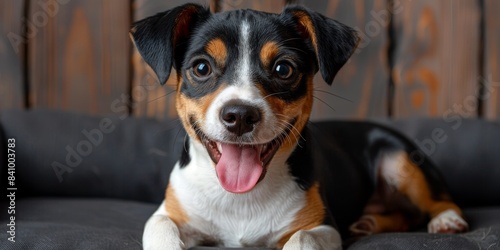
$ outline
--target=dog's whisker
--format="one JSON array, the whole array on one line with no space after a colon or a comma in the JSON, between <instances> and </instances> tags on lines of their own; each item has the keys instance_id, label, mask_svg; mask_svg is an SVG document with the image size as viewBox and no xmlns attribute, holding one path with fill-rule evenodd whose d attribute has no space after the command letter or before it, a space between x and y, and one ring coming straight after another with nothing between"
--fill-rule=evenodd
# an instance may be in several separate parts
<instances>
[{"instance_id":1,"label":"dog's whisker","mask_svg":"<svg viewBox=\"0 0 500 250\"><path fill-rule=\"evenodd\" d=\"M324 93L338 98L341 99L348 101L352 103L353 101L345 97L341 96L337 94L332 93L321 89L314 88L313 91Z\"/></svg>"},{"instance_id":2,"label":"dog's whisker","mask_svg":"<svg viewBox=\"0 0 500 250\"><path fill-rule=\"evenodd\" d=\"M177 124L173 124L176 123L180 121L180 118L176 118L174 119L173 119L169 121L165 124L165 128L161 129L160 129L154 133L156 134L154 135L157 135L163 132L168 131L172 129L175 129Z\"/></svg>"},{"instance_id":3,"label":"dog's whisker","mask_svg":"<svg viewBox=\"0 0 500 250\"><path fill-rule=\"evenodd\" d=\"M280 121L279 125L284 127L283 130L286 131L288 129L292 130L291 129L291 127L290 129L291 124L285 121ZM285 139L288 139L289 143L292 144L293 144L293 142L291 138L288 133L281 133L280 136L284 137L284 140L282 141L283 143Z\"/></svg>"},{"instance_id":4,"label":"dog's whisker","mask_svg":"<svg viewBox=\"0 0 500 250\"><path fill-rule=\"evenodd\" d=\"M288 93L284 91L282 92L278 92L267 95L262 98L265 99L272 96L282 94Z\"/></svg>"},{"instance_id":5,"label":"dog's whisker","mask_svg":"<svg viewBox=\"0 0 500 250\"><path fill-rule=\"evenodd\" d=\"M147 103L152 103L150 102L156 101L162 98L166 97L171 94L175 92L176 92L176 90L172 90L172 91L167 92L167 94L161 96L151 100L148 100Z\"/></svg>"},{"instance_id":6,"label":"dog's whisker","mask_svg":"<svg viewBox=\"0 0 500 250\"><path fill-rule=\"evenodd\" d=\"M294 125L287 121L289 118L285 115L281 114L277 114L275 115L280 116L284 118L284 120L280 122L284 122L288 125L287 126L291 131L291 133L293 133L295 137L300 136L305 142L305 137L304 139L301 133ZM296 136L294 132L298 133L297 134ZM297 137L296 139L298 139Z\"/></svg>"},{"instance_id":7,"label":"dog's whisker","mask_svg":"<svg viewBox=\"0 0 500 250\"><path fill-rule=\"evenodd\" d=\"M176 143L178 139L178 137L180 133L182 130L182 128L179 128L175 136L172 144L172 148L175 148L176 147Z\"/></svg>"},{"instance_id":8,"label":"dog's whisker","mask_svg":"<svg viewBox=\"0 0 500 250\"><path fill-rule=\"evenodd\" d=\"M321 102L327 106L333 111L335 112L336 110L326 102L319 98L315 96L313 96L313 97Z\"/></svg>"}]
</instances>

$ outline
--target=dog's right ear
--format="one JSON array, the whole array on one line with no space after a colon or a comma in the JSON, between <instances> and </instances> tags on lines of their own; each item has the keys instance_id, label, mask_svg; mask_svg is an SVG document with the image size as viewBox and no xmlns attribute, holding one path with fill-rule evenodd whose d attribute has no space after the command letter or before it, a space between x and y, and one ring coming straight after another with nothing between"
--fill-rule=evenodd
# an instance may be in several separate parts
<instances>
[{"instance_id":1,"label":"dog's right ear","mask_svg":"<svg viewBox=\"0 0 500 250\"><path fill-rule=\"evenodd\" d=\"M202 6L195 4L186 4L136 22L131 29L130 34L135 45L141 55L147 64L153 69L162 85L166 82L170 74L172 66L177 70L181 68L185 53L187 49L189 37L199 24L207 19L210 15L210 11Z\"/></svg>"},{"instance_id":2,"label":"dog's right ear","mask_svg":"<svg viewBox=\"0 0 500 250\"><path fill-rule=\"evenodd\" d=\"M316 12L310 10L304 7L291 5L285 8L281 15L288 20L292 20L299 34L306 38L310 39L315 50L320 72L323 78L327 84L331 85L335 76L340 69L347 61L354 51L359 41L359 38L354 29L351 28L337 21L324 16Z\"/></svg>"}]
</instances>

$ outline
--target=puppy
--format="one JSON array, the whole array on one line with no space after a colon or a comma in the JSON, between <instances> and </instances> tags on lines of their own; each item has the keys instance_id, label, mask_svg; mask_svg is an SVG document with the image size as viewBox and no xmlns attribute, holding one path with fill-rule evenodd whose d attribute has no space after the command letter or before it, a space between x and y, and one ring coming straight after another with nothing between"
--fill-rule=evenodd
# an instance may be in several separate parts
<instances>
[{"instance_id":1,"label":"puppy","mask_svg":"<svg viewBox=\"0 0 500 250\"><path fill-rule=\"evenodd\" d=\"M358 42L354 29L300 6L287 6L280 15L241 9L212 15L205 7L194 4L186 4L137 22L130 32L136 47L146 62L154 71L162 85L166 82L173 66L177 74L176 109L188 136L183 153L172 172L164 201L145 226L143 245L145 249L185 249L195 246L264 247L283 249L342 249L341 234L362 236L381 232L404 231L419 225L428 216L431 220L428 226L429 232L460 232L467 228L460 209L451 201L438 174L427 159L411 160L416 149L409 141L392 131L373 124L339 122L319 132L307 127L313 101L313 77L318 70L326 83L331 85L336 74L352 54Z\"/></svg>"}]
</instances>

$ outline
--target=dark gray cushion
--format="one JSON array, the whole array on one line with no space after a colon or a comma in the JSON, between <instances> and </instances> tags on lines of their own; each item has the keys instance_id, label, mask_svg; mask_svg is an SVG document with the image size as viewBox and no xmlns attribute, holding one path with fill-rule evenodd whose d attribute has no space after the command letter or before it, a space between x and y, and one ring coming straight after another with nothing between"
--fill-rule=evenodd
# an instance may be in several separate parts
<instances>
[{"instance_id":1,"label":"dark gray cushion","mask_svg":"<svg viewBox=\"0 0 500 250\"><path fill-rule=\"evenodd\" d=\"M348 249L353 250L417 250L426 249L441 250L476 249L500 249L500 224L494 227L482 228L463 234L456 235L448 234L407 233L392 233L380 234L368 237L365 238L357 242Z\"/></svg>"},{"instance_id":2,"label":"dark gray cushion","mask_svg":"<svg viewBox=\"0 0 500 250\"><path fill-rule=\"evenodd\" d=\"M145 118L139 119L120 117L97 117L88 115L48 110L36 110L34 111L14 111L0 113L0 122L6 138L16 138L16 173L18 190L18 196L59 196L82 197L109 197L141 201L160 202L163 198L170 171L180 155L184 138L184 133L177 121L161 122ZM4 138L0 144L7 143ZM101 138L96 134L103 134ZM58 177L57 171L61 171ZM65 172L66 167L69 171Z\"/></svg>"},{"instance_id":3,"label":"dark gray cushion","mask_svg":"<svg viewBox=\"0 0 500 250\"><path fill-rule=\"evenodd\" d=\"M11 243L3 239L0 243L0 249L47 249L60 250L73 249L77 250L96 249L141 249L142 232L145 222L159 205L139 202L108 199L30 198L16 202L16 243ZM500 207L488 208L466 209L465 214L469 220L472 232L458 235L416 233L399 233L383 234L367 237L354 244L350 249L421 249L425 247L429 249L500 249ZM2 219L0 223L4 225L9 223Z\"/></svg>"},{"instance_id":4,"label":"dark gray cushion","mask_svg":"<svg viewBox=\"0 0 500 250\"><path fill-rule=\"evenodd\" d=\"M3 238L0 244L0 249L131 249L141 249L142 233L145 222L157 208L157 205L137 202L106 199L77 199L33 198L18 201L16 205L16 242L12 243ZM4 225L9 223L3 220L0 224ZM8 236L3 232L4 238Z\"/></svg>"}]
</instances>

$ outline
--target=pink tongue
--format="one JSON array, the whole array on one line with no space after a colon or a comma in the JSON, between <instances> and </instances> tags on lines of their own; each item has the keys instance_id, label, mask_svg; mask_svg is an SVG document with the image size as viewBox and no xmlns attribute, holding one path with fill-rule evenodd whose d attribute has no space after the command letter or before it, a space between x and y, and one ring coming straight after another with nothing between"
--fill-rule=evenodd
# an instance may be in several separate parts
<instances>
[{"instance_id":1,"label":"pink tongue","mask_svg":"<svg viewBox=\"0 0 500 250\"><path fill-rule=\"evenodd\" d=\"M263 171L263 167L260 158L260 149L254 146L247 146L245 145L241 146L233 144L227 144L221 143L222 149L222 154L216 166L216 171L220 182L223 188L228 191L234 193L242 193L247 192L254 188L258 181Z\"/></svg>"}]
</instances>

